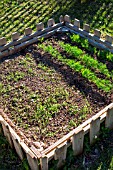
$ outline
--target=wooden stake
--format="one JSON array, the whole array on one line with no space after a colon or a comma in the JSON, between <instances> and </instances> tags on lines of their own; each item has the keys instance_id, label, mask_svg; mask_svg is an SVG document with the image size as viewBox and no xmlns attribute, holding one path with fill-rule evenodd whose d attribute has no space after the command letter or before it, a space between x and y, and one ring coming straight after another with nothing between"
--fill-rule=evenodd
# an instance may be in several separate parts
<instances>
[{"instance_id":1,"label":"wooden stake","mask_svg":"<svg viewBox=\"0 0 113 170\"><path fill-rule=\"evenodd\" d=\"M76 135L76 132L73 136L72 141L72 146L74 153L75 156L81 154L83 152L83 148L84 136L84 132L82 128L81 127L79 131Z\"/></svg>"},{"instance_id":2,"label":"wooden stake","mask_svg":"<svg viewBox=\"0 0 113 170\"><path fill-rule=\"evenodd\" d=\"M32 153L28 151L28 153L26 153L28 162L31 169L32 170L39 170L38 160L37 159Z\"/></svg>"},{"instance_id":3,"label":"wooden stake","mask_svg":"<svg viewBox=\"0 0 113 170\"><path fill-rule=\"evenodd\" d=\"M41 168L41 170L48 170L48 157L47 157L44 155L43 155L40 160Z\"/></svg>"},{"instance_id":4,"label":"wooden stake","mask_svg":"<svg viewBox=\"0 0 113 170\"><path fill-rule=\"evenodd\" d=\"M105 122L105 126L108 128L112 129L113 127L113 107L112 107L108 109Z\"/></svg>"},{"instance_id":5,"label":"wooden stake","mask_svg":"<svg viewBox=\"0 0 113 170\"><path fill-rule=\"evenodd\" d=\"M66 158L67 148L67 142L64 143L58 146L55 150L54 156L55 160L59 160L58 161L57 167L59 168L63 166Z\"/></svg>"},{"instance_id":6,"label":"wooden stake","mask_svg":"<svg viewBox=\"0 0 113 170\"><path fill-rule=\"evenodd\" d=\"M95 141L96 137L98 137L100 129L100 117L96 119L93 119L90 124L90 144L93 144Z\"/></svg>"},{"instance_id":7,"label":"wooden stake","mask_svg":"<svg viewBox=\"0 0 113 170\"><path fill-rule=\"evenodd\" d=\"M24 158L24 156L21 145L20 145L18 140L14 134L13 132L12 134L11 134L14 146L17 153L20 159L23 160Z\"/></svg>"}]
</instances>

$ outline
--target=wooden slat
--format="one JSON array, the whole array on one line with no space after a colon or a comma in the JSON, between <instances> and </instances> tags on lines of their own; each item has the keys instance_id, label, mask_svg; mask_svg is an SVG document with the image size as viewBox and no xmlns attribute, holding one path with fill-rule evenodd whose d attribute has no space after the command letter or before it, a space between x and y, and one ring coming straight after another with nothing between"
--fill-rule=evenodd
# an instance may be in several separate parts
<instances>
[{"instance_id":1,"label":"wooden slat","mask_svg":"<svg viewBox=\"0 0 113 170\"><path fill-rule=\"evenodd\" d=\"M21 145L20 145L18 140L14 134L15 133L11 133L11 135L15 149L20 159L23 160L24 158L24 153L23 153Z\"/></svg>"},{"instance_id":2,"label":"wooden slat","mask_svg":"<svg viewBox=\"0 0 113 170\"><path fill-rule=\"evenodd\" d=\"M113 107L109 108L106 115L105 126L108 128L112 129L113 127Z\"/></svg>"},{"instance_id":3,"label":"wooden slat","mask_svg":"<svg viewBox=\"0 0 113 170\"><path fill-rule=\"evenodd\" d=\"M83 148L84 136L84 132L82 128L80 128L78 133L75 133L73 136L72 145L73 151L75 156L81 154L83 152Z\"/></svg>"},{"instance_id":4,"label":"wooden slat","mask_svg":"<svg viewBox=\"0 0 113 170\"><path fill-rule=\"evenodd\" d=\"M48 27L51 27L55 25L55 22L53 18L49 19L47 23Z\"/></svg>"},{"instance_id":5,"label":"wooden slat","mask_svg":"<svg viewBox=\"0 0 113 170\"><path fill-rule=\"evenodd\" d=\"M96 138L98 137L100 129L100 117L96 119L93 119L90 124L90 144L93 144L94 143Z\"/></svg>"},{"instance_id":6,"label":"wooden slat","mask_svg":"<svg viewBox=\"0 0 113 170\"><path fill-rule=\"evenodd\" d=\"M0 38L0 46L4 46L7 42L5 37L1 37L3 38Z\"/></svg>"},{"instance_id":7,"label":"wooden slat","mask_svg":"<svg viewBox=\"0 0 113 170\"><path fill-rule=\"evenodd\" d=\"M44 155L43 155L40 160L41 168L41 170L48 170L48 157Z\"/></svg>"},{"instance_id":8,"label":"wooden slat","mask_svg":"<svg viewBox=\"0 0 113 170\"><path fill-rule=\"evenodd\" d=\"M94 31L94 36L98 37L99 39L101 35L101 34L100 30L96 29Z\"/></svg>"},{"instance_id":9,"label":"wooden slat","mask_svg":"<svg viewBox=\"0 0 113 170\"><path fill-rule=\"evenodd\" d=\"M30 152L26 153L26 154L29 165L30 166L31 170L39 170L39 163L37 158Z\"/></svg>"},{"instance_id":10,"label":"wooden slat","mask_svg":"<svg viewBox=\"0 0 113 170\"><path fill-rule=\"evenodd\" d=\"M65 15L64 17L64 21L70 23L71 21L70 16L69 15Z\"/></svg>"},{"instance_id":11,"label":"wooden slat","mask_svg":"<svg viewBox=\"0 0 113 170\"><path fill-rule=\"evenodd\" d=\"M59 18L60 23L63 23L64 22L64 18L62 14Z\"/></svg>"},{"instance_id":12,"label":"wooden slat","mask_svg":"<svg viewBox=\"0 0 113 170\"><path fill-rule=\"evenodd\" d=\"M63 143L56 148L54 154L55 161L56 160L58 160L57 167L58 168L62 167L64 164L66 158L67 150L67 142L65 142Z\"/></svg>"},{"instance_id":13,"label":"wooden slat","mask_svg":"<svg viewBox=\"0 0 113 170\"><path fill-rule=\"evenodd\" d=\"M28 36L32 34L32 29L30 28L26 28L25 31L25 35Z\"/></svg>"},{"instance_id":14,"label":"wooden slat","mask_svg":"<svg viewBox=\"0 0 113 170\"><path fill-rule=\"evenodd\" d=\"M83 30L87 32L91 31L90 30L90 26L88 24L84 24L83 26Z\"/></svg>"},{"instance_id":15,"label":"wooden slat","mask_svg":"<svg viewBox=\"0 0 113 170\"><path fill-rule=\"evenodd\" d=\"M79 20L75 18L74 21L74 26L76 27L76 31L79 27L80 29L80 20Z\"/></svg>"},{"instance_id":16,"label":"wooden slat","mask_svg":"<svg viewBox=\"0 0 113 170\"><path fill-rule=\"evenodd\" d=\"M0 122L2 122L4 120L2 116L0 114Z\"/></svg>"},{"instance_id":17,"label":"wooden slat","mask_svg":"<svg viewBox=\"0 0 113 170\"><path fill-rule=\"evenodd\" d=\"M5 120L1 120L3 121L0 123L2 123L2 127L4 135L7 139L11 147L12 148L13 148L13 144L12 140L11 135L8 124L7 123Z\"/></svg>"}]
</instances>

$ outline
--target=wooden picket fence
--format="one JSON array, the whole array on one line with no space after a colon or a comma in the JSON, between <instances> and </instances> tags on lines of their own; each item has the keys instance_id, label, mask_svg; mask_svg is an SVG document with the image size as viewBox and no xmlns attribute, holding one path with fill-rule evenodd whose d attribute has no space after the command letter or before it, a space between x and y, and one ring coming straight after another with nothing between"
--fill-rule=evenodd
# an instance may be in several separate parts
<instances>
[{"instance_id":1,"label":"wooden picket fence","mask_svg":"<svg viewBox=\"0 0 113 170\"><path fill-rule=\"evenodd\" d=\"M70 132L68 134L64 136L52 145L50 146L46 149L42 151L40 151L32 144L30 144L30 142L24 135L24 134L17 129L15 129L15 125L12 122L2 110L0 110L0 123L2 127L4 134L9 142L10 146L15 149L17 153L21 160L26 157L30 166L31 170L40 170L38 169L44 170L48 170L48 164L51 159L59 160L58 161L57 168L61 167L66 158L67 150L68 146L72 146L73 152L75 156L76 156L82 153L84 148L83 149L84 143L84 138L85 134L89 133L89 136L90 144L93 144L98 136L100 131L101 125L104 121L105 123L105 127L111 129L113 128L113 103L112 103L106 107L95 115Z\"/></svg>"},{"instance_id":2,"label":"wooden picket fence","mask_svg":"<svg viewBox=\"0 0 113 170\"><path fill-rule=\"evenodd\" d=\"M26 28L25 31L24 35L20 37L19 33L17 32L13 33L12 36L12 41L7 43L6 38L4 37L0 38L0 58L11 55L18 52L19 51L29 45L37 42L39 40L37 39L43 38L41 37L47 38L55 34L56 32L61 31L69 31L79 35L83 37L86 37L91 44L97 47L102 49L106 49L112 52L113 54L113 43L112 45L113 38L107 34L104 41L101 37L101 33L100 31L96 29L94 30L94 34L90 33L90 27L88 24L84 24L82 29L81 27L80 29L80 21L77 19L74 20L74 24L71 23L71 20L69 16L67 15L63 16L60 16L59 20L61 22L56 24L55 23L54 19L49 19L47 23L47 28L44 28L44 24L42 23L37 24L37 31L32 33L32 29L30 28Z\"/></svg>"},{"instance_id":3,"label":"wooden picket fence","mask_svg":"<svg viewBox=\"0 0 113 170\"><path fill-rule=\"evenodd\" d=\"M72 145L73 152L75 156L81 154L83 151L84 142L84 138L85 134L89 133L89 136L90 144L93 144L95 142L95 138L97 138L99 134L101 126L102 123L105 122L105 127L112 129L113 127L113 103L111 103L111 104L105 107L105 108L89 119L60 139L52 145L50 146L46 149L41 151L35 147L35 145L29 141L21 131L17 129L17 128L2 110L0 110L0 123L2 127L4 134L9 142L10 146L15 149L17 153L21 160L26 157L30 166L31 170L48 170L48 165L49 161L53 159L58 160L57 167L61 167L66 158L67 152L67 148ZM32 32L31 28L27 28L25 31L25 35L21 37L19 37L19 33L13 33L12 36L12 41L8 43L4 37L0 39L0 58L13 54L29 45L34 43L38 41L38 39L43 37L47 38L53 35L57 32L61 32L68 31L78 34L83 37L86 37L90 43L99 48L103 49L107 49L113 53L112 37L108 35L106 35L105 40L101 39L101 34L99 30L94 30L94 34L91 34L89 31L90 28L88 24L83 24L83 28L84 29L80 28L80 21L76 19L75 18L74 25L71 22L69 15L65 15L65 17L61 16L60 19L60 23L55 24L55 23L54 19L50 19L48 22L48 27L44 29L44 24L42 23L38 24L37 27L37 31L33 33Z\"/></svg>"}]
</instances>

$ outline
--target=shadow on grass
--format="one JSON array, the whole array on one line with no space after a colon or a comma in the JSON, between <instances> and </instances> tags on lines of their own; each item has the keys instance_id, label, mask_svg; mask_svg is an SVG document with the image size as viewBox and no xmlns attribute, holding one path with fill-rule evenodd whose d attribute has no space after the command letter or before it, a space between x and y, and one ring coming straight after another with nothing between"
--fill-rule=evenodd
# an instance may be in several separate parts
<instances>
[{"instance_id":1,"label":"shadow on grass","mask_svg":"<svg viewBox=\"0 0 113 170\"><path fill-rule=\"evenodd\" d=\"M113 170L113 131L109 132L104 132L95 144L93 147L89 146L89 139L87 135L85 138L85 148L83 154L77 157L74 157L72 154L72 149L68 149L68 156L66 162L66 166L65 164L64 170L98 170Z\"/></svg>"},{"instance_id":2,"label":"shadow on grass","mask_svg":"<svg viewBox=\"0 0 113 170\"><path fill-rule=\"evenodd\" d=\"M81 21L81 25L82 27L83 23L87 23L90 24L91 28L91 29L95 30L93 29L97 28L105 32L113 33L112 29L113 29L113 10L113 5L112 0L103 0L97 1L99 0L91 1L87 1L83 3L79 3L81 2L78 0L73 1L69 1L67 2L63 0L63 1L58 2L58 6L60 2L60 9L57 13L57 15L53 13L53 17L54 17L56 21L60 15L64 15L66 14L70 15L70 16L73 21L75 17Z\"/></svg>"},{"instance_id":3,"label":"shadow on grass","mask_svg":"<svg viewBox=\"0 0 113 170\"><path fill-rule=\"evenodd\" d=\"M75 17L81 21L81 26L85 23L91 24L90 25L92 30L96 29L94 28L100 29L103 34L106 33L113 35L113 5L112 0L73 0L68 0L70 1L62 0L57 0L59 1L51 0L46 2L42 0L39 5L35 6L37 7L32 7L32 4L31 6L29 1L27 4L29 15L25 17L23 16L27 13L26 12L23 1L19 1L18 6L19 10L22 5L23 9L23 12L19 11L20 15L16 18L19 22L15 27L16 31L20 31L22 29L21 33L22 35L25 28L24 27L25 23L28 23L28 26L32 26L32 27L34 31L37 23L38 22L44 22L45 26L47 23L48 19L53 17L57 23L59 20L60 15L66 15L66 14L70 15L70 16L73 21ZM10 13L7 15L11 16L11 19L5 18L5 15L1 16L3 19L3 24L1 21L1 27L2 29L0 30L1 36L5 36L5 37L9 38L10 33L14 32L14 23L12 26L13 21L15 21L15 15L11 15L10 11L14 9L13 8L17 7L17 4L14 5L12 1L9 6L9 10L7 10L7 4L5 9L5 6L4 8L4 12L6 9L6 13ZM31 21L33 17L37 18L31 22ZM37 13L33 13L34 10L37 10ZM85 1L82 4L81 1ZM3 10L2 7L1 10Z\"/></svg>"},{"instance_id":4,"label":"shadow on grass","mask_svg":"<svg viewBox=\"0 0 113 170\"><path fill-rule=\"evenodd\" d=\"M11 149L9 145L7 140L6 139L3 135L2 129L0 124L0 170L30 170L26 159L22 161L18 158L18 156L15 151L16 150Z\"/></svg>"}]
</instances>

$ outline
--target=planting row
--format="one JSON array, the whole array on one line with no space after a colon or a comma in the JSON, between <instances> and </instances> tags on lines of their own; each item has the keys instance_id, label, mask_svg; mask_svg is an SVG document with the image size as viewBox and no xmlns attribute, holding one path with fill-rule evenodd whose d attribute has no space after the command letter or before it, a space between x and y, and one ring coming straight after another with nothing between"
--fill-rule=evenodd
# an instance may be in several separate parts
<instances>
[{"instance_id":1,"label":"planting row","mask_svg":"<svg viewBox=\"0 0 113 170\"><path fill-rule=\"evenodd\" d=\"M80 72L82 75L84 77L90 81L97 85L97 87L105 91L106 92L108 92L113 88L112 81L105 79L98 78L95 73L88 68L85 67L89 66L88 67L96 69L101 72L105 74L109 79L111 75L112 76L111 72L110 74L109 72L105 65L101 63L97 63L99 62L96 60L95 60L87 55L83 55L83 54L82 50L81 50L76 47L74 47L68 44L64 44L63 42L58 43L64 48L67 53L73 55L75 59L68 58L67 59L65 55L62 56L58 51L57 49L53 48L53 46L52 45L48 45L40 44L39 47L43 49L45 51L51 54L51 56L55 57L56 58L60 61L67 65L75 71L78 72ZM76 61L76 58L80 60L81 61ZM94 65L93 63L94 61Z\"/></svg>"},{"instance_id":2,"label":"planting row","mask_svg":"<svg viewBox=\"0 0 113 170\"><path fill-rule=\"evenodd\" d=\"M104 50L101 50L89 44L88 40L79 36L80 35L72 34L74 35L69 35L71 42L76 43L76 44L81 46L83 48L91 53L95 54L96 55L101 59L107 60L111 62L113 62L113 54L108 51Z\"/></svg>"},{"instance_id":3,"label":"planting row","mask_svg":"<svg viewBox=\"0 0 113 170\"><path fill-rule=\"evenodd\" d=\"M105 64L98 62L98 60L94 59L89 55L88 54L84 54L84 53L80 48L73 46L72 46L69 44L65 44L62 42L59 43L62 48L69 54L73 56L75 56L73 57L81 61L85 66L90 68L91 69L96 69L94 70L98 71L103 74L106 75L107 78L111 78L109 77L113 78L113 74L110 73Z\"/></svg>"}]
</instances>

